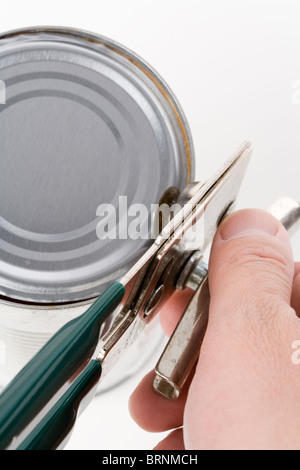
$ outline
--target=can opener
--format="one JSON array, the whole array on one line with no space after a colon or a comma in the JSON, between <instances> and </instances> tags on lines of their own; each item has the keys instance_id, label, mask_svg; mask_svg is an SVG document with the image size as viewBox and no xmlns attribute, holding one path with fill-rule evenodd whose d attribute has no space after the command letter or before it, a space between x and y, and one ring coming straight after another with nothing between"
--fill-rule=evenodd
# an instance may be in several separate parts
<instances>
[{"instance_id":1,"label":"can opener","mask_svg":"<svg viewBox=\"0 0 300 470\"><path fill-rule=\"evenodd\" d=\"M61 449L66 443L78 416L94 396L99 382L138 337L143 329L150 323L176 290L191 289L194 293L156 366L156 374L153 386L156 391L169 399L177 399L198 358L208 322L209 302L208 269L203 260L203 253L209 246L220 222L232 208L238 194L251 154L250 144L246 141L213 177L203 184L195 183L189 186L181 197L183 207L163 229L151 247L120 281L112 284L85 313L60 329L21 371L0 395L0 449ZM271 212L280 219L289 231L296 229L300 218L300 205L288 197L272 205Z\"/></svg>"}]
</instances>

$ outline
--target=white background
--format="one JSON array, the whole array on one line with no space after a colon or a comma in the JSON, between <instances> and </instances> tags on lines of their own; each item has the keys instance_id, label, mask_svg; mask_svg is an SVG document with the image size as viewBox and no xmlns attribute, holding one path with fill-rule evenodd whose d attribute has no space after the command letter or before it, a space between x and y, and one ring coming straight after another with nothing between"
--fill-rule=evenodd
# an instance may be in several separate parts
<instances>
[{"instance_id":1,"label":"white background","mask_svg":"<svg viewBox=\"0 0 300 470\"><path fill-rule=\"evenodd\" d=\"M240 196L238 207L269 207L272 201L284 193L300 200L300 103L300 94L293 89L300 77L300 1L229 0L225 1L206 0L102 0L68 1L64 0L38 1L7 0L1 2L0 19L0 30L4 31L27 26L48 25L76 27L87 30L112 38L137 53L155 68L173 90L184 110L191 128L196 152L196 176L203 181L245 140L251 140L253 147L253 157ZM139 429L131 419L127 410L127 401L141 374L115 390L96 398L79 420L67 449L151 449L162 436L149 434ZM300 236L296 235L293 242L295 256L300 259Z\"/></svg>"}]
</instances>

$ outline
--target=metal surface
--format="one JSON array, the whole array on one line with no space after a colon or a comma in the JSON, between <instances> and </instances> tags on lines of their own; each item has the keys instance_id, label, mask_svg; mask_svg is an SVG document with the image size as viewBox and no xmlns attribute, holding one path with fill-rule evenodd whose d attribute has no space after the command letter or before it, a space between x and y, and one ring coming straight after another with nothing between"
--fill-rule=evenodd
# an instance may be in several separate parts
<instances>
[{"instance_id":1,"label":"metal surface","mask_svg":"<svg viewBox=\"0 0 300 470\"><path fill-rule=\"evenodd\" d=\"M112 204L118 209L117 231L122 225L124 216L119 205L119 195L126 196L128 206L139 202L147 207L158 202L166 188L174 186L182 190L193 177L193 148L189 130L183 114L174 96L162 80L146 63L123 47L105 38L80 31L52 28L36 28L0 35L0 76L6 87L6 103L0 106L1 171L0 176L0 294L10 299L42 304L80 301L98 296L112 279L120 279L125 273L147 249L151 241L139 239L98 240L96 230L99 219L96 214L99 204Z\"/></svg>"},{"instance_id":2,"label":"metal surface","mask_svg":"<svg viewBox=\"0 0 300 470\"><path fill-rule=\"evenodd\" d=\"M153 384L155 390L164 396L170 399L177 399L198 358L203 339L206 331L208 319L209 301L210 300L207 274L204 279L199 285L196 291L184 313L164 351L156 366L156 375Z\"/></svg>"},{"instance_id":3,"label":"metal surface","mask_svg":"<svg viewBox=\"0 0 300 470\"><path fill-rule=\"evenodd\" d=\"M202 266L201 260L203 255L198 249L197 251L193 252L186 264L182 270L178 279L176 283L176 288L180 290L184 290L187 286L193 289L191 290L196 290L199 284L197 281L199 274L198 272L199 270L198 266ZM200 276L202 272L200 269ZM196 278L194 282L194 277Z\"/></svg>"},{"instance_id":4,"label":"metal surface","mask_svg":"<svg viewBox=\"0 0 300 470\"><path fill-rule=\"evenodd\" d=\"M276 201L275 201L269 209L269 212L273 214L276 218L282 222L291 237L299 228L300 222L300 204L296 201L289 197L283 197Z\"/></svg>"}]
</instances>

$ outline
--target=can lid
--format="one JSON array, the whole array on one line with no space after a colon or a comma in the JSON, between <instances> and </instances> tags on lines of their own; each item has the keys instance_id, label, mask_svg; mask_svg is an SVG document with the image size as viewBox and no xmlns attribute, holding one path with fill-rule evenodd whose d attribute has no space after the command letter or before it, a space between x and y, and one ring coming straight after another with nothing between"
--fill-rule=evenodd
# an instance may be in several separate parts
<instances>
[{"instance_id":1,"label":"can lid","mask_svg":"<svg viewBox=\"0 0 300 470\"><path fill-rule=\"evenodd\" d=\"M166 188L176 185L181 191L193 176L193 148L189 129L181 109L173 95L158 75L136 55L108 39L80 31L52 28L42 28L17 31L0 35L0 79L5 88L5 98L0 105L1 170L0 175L0 296L25 302L59 304L90 299L100 294L109 281L120 278L148 247L151 239L98 239L97 226L101 218L97 209L101 204L111 204L117 208L117 232L124 223L124 214L120 207L120 196L126 197L128 207L135 203L144 204L148 209L159 200Z\"/></svg>"}]
</instances>

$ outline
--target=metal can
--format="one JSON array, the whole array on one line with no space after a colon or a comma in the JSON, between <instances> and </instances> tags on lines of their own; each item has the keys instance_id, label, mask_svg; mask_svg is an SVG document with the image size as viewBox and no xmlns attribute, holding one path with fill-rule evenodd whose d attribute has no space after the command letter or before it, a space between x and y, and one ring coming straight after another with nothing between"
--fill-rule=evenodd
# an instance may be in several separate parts
<instances>
[{"instance_id":1,"label":"metal can","mask_svg":"<svg viewBox=\"0 0 300 470\"><path fill-rule=\"evenodd\" d=\"M0 385L4 385L17 373L43 344L66 322L84 312L110 282L120 278L146 250L151 242L150 236L133 240L126 236L104 240L97 237L98 207L104 203L114 204L118 213L117 230L122 224L124 215L120 206L120 196L126 197L128 205L143 204L147 207L158 202L168 188L175 187L181 192L193 178L194 156L191 134L182 110L170 89L154 70L135 54L111 40L88 32L64 28L42 27L19 30L0 35L0 81L4 85L5 99L0 102L0 134L1 150L0 195Z\"/></svg>"}]
</instances>

